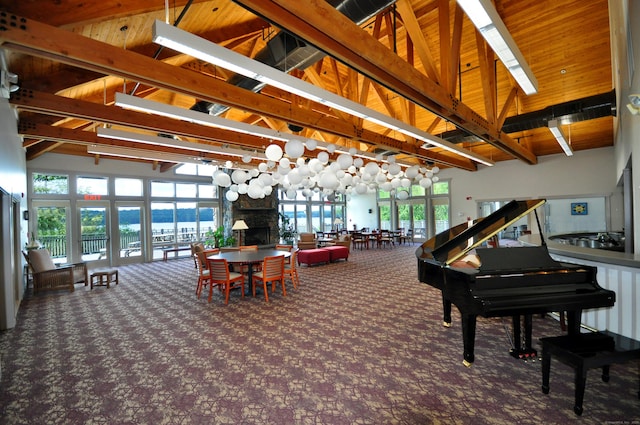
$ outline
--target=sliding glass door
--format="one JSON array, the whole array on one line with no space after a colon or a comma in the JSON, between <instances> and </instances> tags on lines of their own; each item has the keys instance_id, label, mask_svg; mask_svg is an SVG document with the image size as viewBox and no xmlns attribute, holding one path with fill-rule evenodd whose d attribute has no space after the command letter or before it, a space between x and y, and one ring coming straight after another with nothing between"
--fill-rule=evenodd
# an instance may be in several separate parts
<instances>
[{"instance_id":1,"label":"sliding glass door","mask_svg":"<svg viewBox=\"0 0 640 425\"><path fill-rule=\"evenodd\" d=\"M82 261L98 263L96 265L108 265L110 260L111 252L109 222L109 203L98 201L79 201L77 209L78 213L79 235L78 245Z\"/></svg>"},{"instance_id":2,"label":"sliding glass door","mask_svg":"<svg viewBox=\"0 0 640 425\"><path fill-rule=\"evenodd\" d=\"M119 258L119 263L123 264L125 263L142 262L145 257L146 248L143 242L145 241L144 210L142 202L125 202L123 203L116 203L117 227L116 239L117 241L115 253Z\"/></svg>"},{"instance_id":3,"label":"sliding glass door","mask_svg":"<svg viewBox=\"0 0 640 425\"><path fill-rule=\"evenodd\" d=\"M29 243L39 244L39 246L48 249L52 258L55 263L65 263L74 261L71 254L70 207L69 201L33 201L33 210L35 214L35 229L33 228L29 235Z\"/></svg>"}]
</instances>

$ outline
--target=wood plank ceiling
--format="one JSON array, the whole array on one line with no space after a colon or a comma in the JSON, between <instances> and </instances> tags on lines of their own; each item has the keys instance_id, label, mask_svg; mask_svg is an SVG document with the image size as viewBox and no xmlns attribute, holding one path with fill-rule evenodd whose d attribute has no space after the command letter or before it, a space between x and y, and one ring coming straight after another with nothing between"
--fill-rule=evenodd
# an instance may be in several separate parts
<instances>
[{"instance_id":1,"label":"wood plank ceiling","mask_svg":"<svg viewBox=\"0 0 640 425\"><path fill-rule=\"evenodd\" d=\"M87 153L87 144L120 146L182 154L213 161L239 160L235 157L187 149L154 146L97 137L95 128L106 125L140 133L174 135L186 141L260 151L272 142L268 139L127 111L113 105L115 92L123 92L187 109L202 101L225 106L222 117L291 134L290 124L302 127L298 135L368 152L392 154L407 162L477 170L478 163L439 148L421 149L422 142L267 85L258 94L227 82L231 74L226 70L151 43L153 20L176 22L178 27L253 58L283 28L329 55L292 75L445 139L457 133L457 145L495 162L516 159L527 165L537 163L539 156L562 153L545 122L558 117L574 151L613 146L614 101L607 1L553 0L534 1L496 0L495 6L539 82L538 94L527 96L518 87L453 0L400 0L358 26L323 0L259 0L171 1L168 10L160 0L0 1L0 46L4 51L8 70L18 75L21 88L9 101L19 110L19 128L29 160L50 152L101 158ZM612 113L574 120L549 107L569 103L579 108L583 99L598 95L610 100ZM168 171L176 162L140 160ZM536 119L523 121L533 114Z\"/></svg>"}]
</instances>

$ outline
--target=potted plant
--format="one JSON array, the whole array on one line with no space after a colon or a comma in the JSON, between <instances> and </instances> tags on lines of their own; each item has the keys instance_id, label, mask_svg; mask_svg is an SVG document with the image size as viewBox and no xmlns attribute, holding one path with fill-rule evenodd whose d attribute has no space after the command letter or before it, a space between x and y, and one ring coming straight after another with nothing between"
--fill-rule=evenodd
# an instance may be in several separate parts
<instances>
[{"instance_id":1,"label":"potted plant","mask_svg":"<svg viewBox=\"0 0 640 425\"><path fill-rule=\"evenodd\" d=\"M290 223L290 218L283 214L284 213L279 212L280 223L279 230L279 234L281 239L283 243L292 245L296 236L296 231Z\"/></svg>"},{"instance_id":2,"label":"potted plant","mask_svg":"<svg viewBox=\"0 0 640 425\"><path fill-rule=\"evenodd\" d=\"M209 230L205 233L205 245L209 247L218 247L231 246L235 245L236 241L235 237L231 236L225 238L224 226L219 226L215 231Z\"/></svg>"}]
</instances>

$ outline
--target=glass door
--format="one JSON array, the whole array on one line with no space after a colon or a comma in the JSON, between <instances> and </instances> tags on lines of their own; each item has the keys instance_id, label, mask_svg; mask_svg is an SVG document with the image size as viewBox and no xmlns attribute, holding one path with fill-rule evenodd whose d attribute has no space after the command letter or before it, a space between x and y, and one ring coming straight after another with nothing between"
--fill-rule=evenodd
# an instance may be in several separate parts
<instances>
[{"instance_id":1,"label":"glass door","mask_svg":"<svg viewBox=\"0 0 640 425\"><path fill-rule=\"evenodd\" d=\"M451 218L450 220L449 197L439 197L437 198L431 198L430 202L432 207L432 211L434 227L432 236L433 236L446 230L450 227Z\"/></svg>"},{"instance_id":2,"label":"glass door","mask_svg":"<svg viewBox=\"0 0 640 425\"><path fill-rule=\"evenodd\" d=\"M424 200L420 200L422 201L417 201L411 204L411 215L412 219L411 224L412 231L413 241L421 243L427 239L427 221L425 204Z\"/></svg>"},{"instance_id":3,"label":"glass door","mask_svg":"<svg viewBox=\"0 0 640 425\"><path fill-rule=\"evenodd\" d=\"M126 203L116 203L117 227L117 232L116 236L117 244L115 253L119 259L119 263L125 263L142 262L145 257L145 242L144 210L142 202L128 202Z\"/></svg>"},{"instance_id":4,"label":"glass door","mask_svg":"<svg viewBox=\"0 0 640 425\"><path fill-rule=\"evenodd\" d=\"M391 213L391 204L388 202L378 202L378 210L379 226L378 226L380 230L393 230L391 220L392 220Z\"/></svg>"},{"instance_id":5,"label":"glass door","mask_svg":"<svg viewBox=\"0 0 640 425\"><path fill-rule=\"evenodd\" d=\"M78 203L78 218L80 239L78 241L79 248L82 261L87 262L93 262L101 264L108 265L111 257L111 250L109 224L109 206L108 202L87 202L83 201Z\"/></svg>"},{"instance_id":6,"label":"glass door","mask_svg":"<svg viewBox=\"0 0 640 425\"><path fill-rule=\"evenodd\" d=\"M409 201L400 201L396 203L397 223L397 228L402 228L409 241L412 240L415 242L424 242L427 238L427 221L425 211L425 199Z\"/></svg>"},{"instance_id":7,"label":"glass door","mask_svg":"<svg viewBox=\"0 0 640 425\"><path fill-rule=\"evenodd\" d=\"M28 246L33 248L40 247L48 249L53 260L56 264L60 264L74 262L71 253L70 210L70 205L68 201L33 201L32 205L35 216L35 226L31 228L28 237Z\"/></svg>"},{"instance_id":8,"label":"glass door","mask_svg":"<svg viewBox=\"0 0 640 425\"><path fill-rule=\"evenodd\" d=\"M407 230L412 229L412 223L411 216L412 218L411 209L411 204L404 202L399 201L396 203L397 211L396 215L397 219L397 229L403 229L406 235Z\"/></svg>"},{"instance_id":9,"label":"glass door","mask_svg":"<svg viewBox=\"0 0 640 425\"><path fill-rule=\"evenodd\" d=\"M176 226L175 219L175 212L176 206L174 202L151 202L151 239L152 259L159 259L163 257L163 248L172 248L175 244L175 230Z\"/></svg>"}]
</instances>

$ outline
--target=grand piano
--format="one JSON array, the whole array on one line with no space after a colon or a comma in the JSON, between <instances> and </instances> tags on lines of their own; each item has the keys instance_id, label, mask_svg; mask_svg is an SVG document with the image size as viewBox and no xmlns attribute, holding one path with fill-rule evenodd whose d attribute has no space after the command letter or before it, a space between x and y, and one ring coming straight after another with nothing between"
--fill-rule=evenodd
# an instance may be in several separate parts
<instances>
[{"instance_id":1,"label":"grand piano","mask_svg":"<svg viewBox=\"0 0 640 425\"><path fill-rule=\"evenodd\" d=\"M451 304L460 310L464 349L463 365L470 367L474 360L475 329L477 316L488 317L513 317L513 336L511 354L518 358L535 357L536 353L531 344L532 315L550 312L567 312L567 332L572 335L580 332L581 313L583 309L609 307L615 304L615 292L600 287L596 282L596 267L557 262L551 258L544 240L536 210L545 203L544 199L518 201L513 200L486 217L450 228L422 244L416 251L418 262L418 274L420 281L439 289L442 293L445 326L451 326ZM532 211L535 215L542 242L541 246L525 246L497 247L498 234ZM524 319L524 337L521 342L521 315Z\"/></svg>"}]
</instances>

